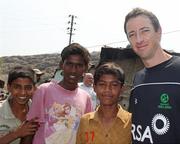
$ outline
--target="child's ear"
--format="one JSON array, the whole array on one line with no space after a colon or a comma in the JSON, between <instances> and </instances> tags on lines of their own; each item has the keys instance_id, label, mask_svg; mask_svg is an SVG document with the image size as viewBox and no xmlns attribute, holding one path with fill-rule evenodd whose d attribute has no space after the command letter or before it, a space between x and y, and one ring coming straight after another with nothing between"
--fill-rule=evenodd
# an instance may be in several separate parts
<instances>
[{"instance_id":1,"label":"child's ear","mask_svg":"<svg viewBox=\"0 0 180 144\"><path fill-rule=\"evenodd\" d=\"M63 67L63 63L61 59L59 63L59 68L62 69Z\"/></svg>"},{"instance_id":2,"label":"child's ear","mask_svg":"<svg viewBox=\"0 0 180 144\"><path fill-rule=\"evenodd\" d=\"M88 64L87 66L85 63L85 71L84 69L85 73L88 72L89 68L90 68Z\"/></svg>"},{"instance_id":3,"label":"child's ear","mask_svg":"<svg viewBox=\"0 0 180 144\"><path fill-rule=\"evenodd\" d=\"M11 85L7 84L7 90L10 91L10 86Z\"/></svg>"},{"instance_id":4,"label":"child's ear","mask_svg":"<svg viewBox=\"0 0 180 144\"><path fill-rule=\"evenodd\" d=\"M35 92L37 90L37 86L35 84L34 89Z\"/></svg>"},{"instance_id":5,"label":"child's ear","mask_svg":"<svg viewBox=\"0 0 180 144\"><path fill-rule=\"evenodd\" d=\"M96 93L96 86L93 82L93 88Z\"/></svg>"}]
</instances>

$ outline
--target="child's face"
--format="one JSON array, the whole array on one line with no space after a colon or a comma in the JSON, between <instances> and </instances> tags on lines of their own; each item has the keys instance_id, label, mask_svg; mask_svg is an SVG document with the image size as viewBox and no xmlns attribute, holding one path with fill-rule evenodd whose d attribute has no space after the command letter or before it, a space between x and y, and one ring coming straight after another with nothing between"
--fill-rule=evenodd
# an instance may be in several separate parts
<instances>
[{"instance_id":1,"label":"child's face","mask_svg":"<svg viewBox=\"0 0 180 144\"><path fill-rule=\"evenodd\" d=\"M79 55L71 55L63 62L62 67L62 68L64 72L64 80L63 78L64 83L63 84L70 89L72 88L72 89L76 87L78 82L82 76L86 69L86 67L82 57Z\"/></svg>"},{"instance_id":2,"label":"child's face","mask_svg":"<svg viewBox=\"0 0 180 144\"><path fill-rule=\"evenodd\" d=\"M109 74L103 74L100 78L96 85L94 85L94 89L100 101L100 105L109 106L116 105L118 104L118 100L122 89L120 81L113 75Z\"/></svg>"},{"instance_id":3,"label":"child's face","mask_svg":"<svg viewBox=\"0 0 180 144\"><path fill-rule=\"evenodd\" d=\"M8 85L8 90L11 94L11 95L13 98L13 102L17 103L15 104L20 104L22 105L27 104L28 101L32 96L35 90L35 87L32 82L31 79L27 78L18 78L14 80L11 84L12 85Z\"/></svg>"}]
</instances>

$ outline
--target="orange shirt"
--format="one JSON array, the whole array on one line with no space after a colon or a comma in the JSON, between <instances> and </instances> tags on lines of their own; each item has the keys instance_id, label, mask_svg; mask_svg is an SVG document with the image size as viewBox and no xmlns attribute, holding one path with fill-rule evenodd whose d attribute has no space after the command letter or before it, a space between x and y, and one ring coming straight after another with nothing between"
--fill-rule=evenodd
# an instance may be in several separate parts
<instances>
[{"instance_id":1,"label":"orange shirt","mask_svg":"<svg viewBox=\"0 0 180 144\"><path fill-rule=\"evenodd\" d=\"M99 118L98 115L98 108L97 111L85 114L81 119L77 135L77 139L76 144L130 144L131 142L131 114L128 112L124 110L123 110L121 106L119 106L119 110L117 114L117 118L116 118L114 123L111 128L107 131L106 131L101 123Z\"/></svg>"}]
</instances>

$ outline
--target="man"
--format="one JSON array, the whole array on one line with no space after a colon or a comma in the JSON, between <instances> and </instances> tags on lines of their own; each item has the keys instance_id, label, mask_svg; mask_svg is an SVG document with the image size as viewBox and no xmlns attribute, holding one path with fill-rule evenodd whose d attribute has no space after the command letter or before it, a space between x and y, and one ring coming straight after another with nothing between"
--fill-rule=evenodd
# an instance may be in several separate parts
<instances>
[{"instance_id":1,"label":"man","mask_svg":"<svg viewBox=\"0 0 180 144\"><path fill-rule=\"evenodd\" d=\"M125 76L123 71L119 66L114 63L107 63L100 66L99 67L95 72L94 79L94 88L100 102L100 105L95 112L92 112L84 115L81 119L80 124L77 135L77 140L76 144L130 144L131 142L131 114L128 112L122 109L122 107L118 104L119 96L123 89L124 80Z\"/></svg>"},{"instance_id":2,"label":"man","mask_svg":"<svg viewBox=\"0 0 180 144\"><path fill-rule=\"evenodd\" d=\"M20 143L20 139L28 135L33 135L36 131L38 127L38 124L34 121L36 120L25 121L26 119L26 115L29 109L30 103L31 103L30 99L32 96L34 92L35 88L35 81L34 72L31 68L18 66L14 68L9 72L8 77L8 81L7 88L10 95L8 98L0 103L0 143L3 144L18 144Z\"/></svg>"},{"instance_id":3,"label":"man","mask_svg":"<svg viewBox=\"0 0 180 144\"><path fill-rule=\"evenodd\" d=\"M44 72L43 72L38 69L33 69L36 75L36 82L39 86L41 83L41 76L44 75Z\"/></svg>"},{"instance_id":4,"label":"man","mask_svg":"<svg viewBox=\"0 0 180 144\"><path fill-rule=\"evenodd\" d=\"M79 83L80 88L81 88L87 92L91 97L91 99L93 104L93 108L95 111L97 104L100 102L97 102L96 92L95 94L94 90L93 85L94 80L93 75L92 73L84 73L83 80L83 82L81 83Z\"/></svg>"},{"instance_id":5,"label":"man","mask_svg":"<svg viewBox=\"0 0 180 144\"><path fill-rule=\"evenodd\" d=\"M135 75L133 87L131 92L130 101L130 110L132 113L132 136L134 144L139 143L155 143L162 144L166 143L171 144L180 143L180 139L179 135L180 131L180 118L179 114L180 104L180 74L180 57L173 56L163 50L160 43L162 32L160 24L157 18L153 13L143 9L139 8L134 8L131 12L127 14L124 24L124 30L130 43L132 48L136 54L140 57L145 66L145 68L140 71Z\"/></svg>"},{"instance_id":6,"label":"man","mask_svg":"<svg viewBox=\"0 0 180 144\"><path fill-rule=\"evenodd\" d=\"M45 144L43 143L50 144L75 144L76 138L76 134L80 119L81 115L88 112L92 111L92 106L91 102L90 97L87 93L78 87L78 82L84 73L87 69L90 58L90 54L84 47L77 43L74 43L64 48L61 54L62 62L60 66L64 73L63 79L60 82L52 81L48 83L45 83L39 86L33 98L33 102L27 117L28 120L38 116L38 122L41 124L33 139L33 144ZM21 143L28 144L32 142L32 137L26 137Z\"/></svg>"}]
</instances>

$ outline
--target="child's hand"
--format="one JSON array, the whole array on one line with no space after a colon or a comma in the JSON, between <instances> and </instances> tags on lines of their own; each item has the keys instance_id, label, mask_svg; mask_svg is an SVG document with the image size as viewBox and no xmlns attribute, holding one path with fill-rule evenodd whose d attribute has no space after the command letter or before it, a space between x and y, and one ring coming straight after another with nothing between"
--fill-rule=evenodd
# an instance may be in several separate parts
<instances>
[{"instance_id":1,"label":"child's hand","mask_svg":"<svg viewBox=\"0 0 180 144\"><path fill-rule=\"evenodd\" d=\"M37 131L39 126L40 126L38 120L37 122L38 118L34 118L28 121L25 121L13 132L16 133L17 138L18 137L24 137L30 135L34 135L36 131Z\"/></svg>"}]
</instances>

